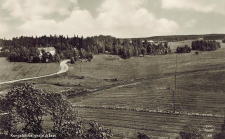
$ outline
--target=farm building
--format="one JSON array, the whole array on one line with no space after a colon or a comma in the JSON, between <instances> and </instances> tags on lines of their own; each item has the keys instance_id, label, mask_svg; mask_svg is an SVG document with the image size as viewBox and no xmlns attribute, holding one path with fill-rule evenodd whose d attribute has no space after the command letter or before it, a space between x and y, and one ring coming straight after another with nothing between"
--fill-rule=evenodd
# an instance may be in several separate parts
<instances>
[{"instance_id":1,"label":"farm building","mask_svg":"<svg viewBox=\"0 0 225 139\"><path fill-rule=\"evenodd\" d=\"M53 57L56 53L56 51L54 47L40 47L42 48L38 48L39 52L40 52L39 57L42 62L46 63L51 62L54 58ZM45 53L44 55L42 51L43 51L44 49ZM32 57L31 59L33 59Z\"/></svg>"},{"instance_id":2,"label":"farm building","mask_svg":"<svg viewBox=\"0 0 225 139\"><path fill-rule=\"evenodd\" d=\"M42 55L41 50L45 50L47 52L51 53L52 56L54 56L56 52L56 49L53 47L42 47L37 49L40 51L40 55Z\"/></svg>"}]
</instances>

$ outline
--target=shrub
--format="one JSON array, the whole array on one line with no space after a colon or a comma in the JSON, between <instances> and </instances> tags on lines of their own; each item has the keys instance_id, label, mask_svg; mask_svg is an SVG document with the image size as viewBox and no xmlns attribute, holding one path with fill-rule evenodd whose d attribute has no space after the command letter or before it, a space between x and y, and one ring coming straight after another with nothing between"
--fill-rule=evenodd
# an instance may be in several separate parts
<instances>
[{"instance_id":1,"label":"shrub","mask_svg":"<svg viewBox=\"0 0 225 139\"><path fill-rule=\"evenodd\" d=\"M176 53L190 53L191 51L191 47L187 45L183 46L178 46L176 50Z\"/></svg>"},{"instance_id":2,"label":"shrub","mask_svg":"<svg viewBox=\"0 0 225 139\"><path fill-rule=\"evenodd\" d=\"M206 51L210 51L219 49L221 47L219 42L213 41L209 41L201 40L199 41L192 41L192 50L197 50Z\"/></svg>"}]
</instances>

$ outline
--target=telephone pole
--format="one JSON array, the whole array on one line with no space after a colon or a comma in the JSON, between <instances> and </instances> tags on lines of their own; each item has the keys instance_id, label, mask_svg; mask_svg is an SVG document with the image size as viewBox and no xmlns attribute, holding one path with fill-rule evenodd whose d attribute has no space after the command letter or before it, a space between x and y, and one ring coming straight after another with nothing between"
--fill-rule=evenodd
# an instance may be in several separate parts
<instances>
[{"instance_id":1,"label":"telephone pole","mask_svg":"<svg viewBox=\"0 0 225 139\"><path fill-rule=\"evenodd\" d=\"M176 60L175 73L175 81L174 79L175 84L175 88L173 92L173 113L177 112L176 111L175 100L175 92L177 87L176 83L176 79L177 65L177 53L176 55Z\"/></svg>"},{"instance_id":2,"label":"telephone pole","mask_svg":"<svg viewBox=\"0 0 225 139\"><path fill-rule=\"evenodd\" d=\"M80 63L80 73L81 71L81 61Z\"/></svg>"}]
</instances>

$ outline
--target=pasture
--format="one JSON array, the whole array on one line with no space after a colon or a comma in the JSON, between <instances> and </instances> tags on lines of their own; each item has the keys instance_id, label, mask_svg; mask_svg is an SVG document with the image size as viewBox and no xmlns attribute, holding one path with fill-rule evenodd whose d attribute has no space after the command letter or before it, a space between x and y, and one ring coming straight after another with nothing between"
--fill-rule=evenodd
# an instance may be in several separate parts
<instances>
[{"instance_id":1,"label":"pasture","mask_svg":"<svg viewBox=\"0 0 225 139\"><path fill-rule=\"evenodd\" d=\"M184 114L172 114L175 105L176 112L190 113L211 114L223 116L225 113L224 109L225 91L225 44L221 44L221 50L202 52L197 56L194 51L185 54L153 55L142 57L135 57L125 60L113 55L104 55L106 54L95 55L91 62L77 62L73 65L69 64L69 70L67 73L51 77L33 80L31 81L39 88L50 89L58 92L62 90L75 89L81 90L78 96L75 94L68 97L71 102L76 106L80 116L82 116L86 123L95 120L112 129L114 134L114 138L119 138L123 137L131 139L136 138L138 132L142 132L147 134L153 138L176 138L184 125L192 123L197 125L202 133L204 125L212 125L216 127L214 134L219 131L224 118L223 117L203 116L196 116ZM169 45L174 52L177 46L191 45L191 41L185 41L181 42L170 42ZM40 66L36 67L33 75L38 74L44 74L48 72L52 69L57 70L57 68L50 64L45 64L50 66L39 73L37 69L42 70ZM32 63L29 68L25 68L23 72L13 76L19 79L19 76L31 76ZM171 114L147 112L151 110L166 111ZM12 75L7 78L1 72L1 79L7 80ZM82 90L98 90L96 91L88 91L83 94ZM176 71L176 89L175 86L175 69ZM10 72L14 68L8 68ZM8 69L4 67L3 71ZM145 111L136 111L140 109Z\"/></svg>"},{"instance_id":2,"label":"pasture","mask_svg":"<svg viewBox=\"0 0 225 139\"><path fill-rule=\"evenodd\" d=\"M109 79L116 78L120 81L132 81L130 85L113 87L109 89L102 90L81 96L70 97L70 100L77 106L81 116L87 121L96 120L107 126L111 127L118 138L123 136L129 138L135 138L137 132L144 132L155 138L175 138L182 129L183 126L192 123L203 129L204 125L212 125L216 127L214 134L220 130L223 118L208 117L181 115L166 114L130 111L126 109L162 110L172 112L175 104L175 109L177 112L190 113L211 114L223 116L225 114L224 110L225 90L225 82L224 78L225 74L225 47L222 43L222 48L218 50L214 51L201 52L199 55L195 55L195 50L187 54L177 54L177 70L176 90L174 85L175 83L176 54L166 55L156 55L136 58L136 57L126 60L121 59L117 56L103 55L95 56L92 62L83 62L72 65L68 75L79 76L84 76L88 80L82 80L83 84L89 83L89 87L93 87L98 83L98 86L104 86L106 81L103 79ZM175 47L189 42L172 42L170 47L175 49ZM176 93L173 101L173 90ZM110 109L111 107L118 108L117 110ZM93 86L89 82L95 82ZM126 108L123 110L119 109L120 108Z\"/></svg>"},{"instance_id":3,"label":"pasture","mask_svg":"<svg viewBox=\"0 0 225 139\"><path fill-rule=\"evenodd\" d=\"M8 81L13 80L26 78L38 76L45 75L57 72L59 69L59 64L57 63L34 63L16 62L10 62L5 59L7 58L0 58L0 64L1 62L0 71L0 82Z\"/></svg>"}]
</instances>

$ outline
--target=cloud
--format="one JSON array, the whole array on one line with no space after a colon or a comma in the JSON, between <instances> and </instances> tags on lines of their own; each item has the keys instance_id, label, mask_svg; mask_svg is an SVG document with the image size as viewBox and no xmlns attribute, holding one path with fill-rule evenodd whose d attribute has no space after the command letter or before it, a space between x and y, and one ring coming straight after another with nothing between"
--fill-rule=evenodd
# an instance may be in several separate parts
<instances>
[{"instance_id":1,"label":"cloud","mask_svg":"<svg viewBox=\"0 0 225 139\"><path fill-rule=\"evenodd\" d=\"M7 25L0 23L0 37L5 37L2 35L5 35L9 30L7 26Z\"/></svg>"},{"instance_id":2,"label":"cloud","mask_svg":"<svg viewBox=\"0 0 225 139\"><path fill-rule=\"evenodd\" d=\"M100 33L103 34L109 34L120 37L144 37L154 35L162 35L175 33L178 28L179 28L178 24L173 21L165 19L158 19L151 13L146 9L142 7L145 3L145 1L143 0L106 0L101 6L98 10L99 11L99 15L96 20L96 21L102 28Z\"/></svg>"},{"instance_id":3,"label":"cloud","mask_svg":"<svg viewBox=\"0 0 225 139\"><path fill-rule=\"evenodd\" d=\"M14 17L15 18L26 20L30 19L33 16L42 16L49 15L55 13L56 13L61 16L67 15L71 14L70 13L72 9L77 7L77 0L67 0L63 1L59 0L33 0L35 1L27 0L3 0L2 5L2 9L10 12L10 16Z\"/></svg>"},{"instance_id":4,"label":"cloud","mask_svg":"<svg viewBox=\"0 0 225 139\"><path fill-rule=\"evenodd\" d=\"M32 17L31 20L30 20L18 27L18 29L21 33L22 32L28 36L35 35L52 35L57 34L73 36L74 34L79 35L77 34L86 36L91 35L95 35L93 29L95 28L93 24L94 23L94 19L93 18L87 10L74 10L68 18L67 18L63 21L57 22L53 19L44 19L43 17L39 16Z\"/></svg>"},{"instance_id":5,"label":"cloud","mask_svg":"<svg viewBox=\"0 0 225 139\"><path fill-rule=\"evenodd\" d=\"M102 35L110 35L123 38L128 37L146 37L154 35L163 35L174 34L179 29L179 25L174 21L163 18L157 19L155 15L148 11L143 5L145 4L145 0L105 0L101 5L98 9L97 7L98 15L95 19L87 10L80 10L79 8L75 8L64 20L58 22L53 19L47 19L41 16L50 12L48 10L41 12L37 12L40 10L36 10L32 11L36 14L32 14L23 24L18 27L18 30L24 34L29 35L36 35L60 34L72 36L75 34L81 36L81 35L85 36ZM52 9L50 13L56 11ZM45 7L44 9L49 9Z\"/></svg>"},{"instance_id":6,"label":"cloud","mask_svg":"<svg viewBox=\"0 0 225 139\"><path fill-rule=\"evenodd\" d=\"M224 10L225 0L217 0L215 3L215 0L162 0L162 8L169 9L175 8L183 10L194 10L194 11L207 13L212 12L223 14L225 14L225 8Z\"/></svg>"},{"instance_id":7,"label":"cloud","mask_svg":"<svg viewBox=\"0 0 225 139\"><path fill-rule=\"evenodd\" d=\"M25 22L25 23L18 27L17 29L23 34L27 36L38 35L38 36L42 35L57 34L59 33L56 25L57 25L56 21L52 19L46 20L48 19L43 19L43 17L39 16L32 16L30 20Z\"/></svg>"},{"instance_id":8,"label":"cloud","mask_svg":"<svg viewBox=\"0 0 225 139\"><path fill-rule=\"evenodd\" d=\"M186 26L184 27L192 27L198 22L194 19L192 19L184 25Z\"/></svg>"}]
</instances>

